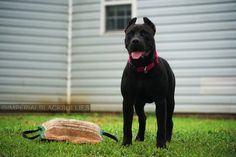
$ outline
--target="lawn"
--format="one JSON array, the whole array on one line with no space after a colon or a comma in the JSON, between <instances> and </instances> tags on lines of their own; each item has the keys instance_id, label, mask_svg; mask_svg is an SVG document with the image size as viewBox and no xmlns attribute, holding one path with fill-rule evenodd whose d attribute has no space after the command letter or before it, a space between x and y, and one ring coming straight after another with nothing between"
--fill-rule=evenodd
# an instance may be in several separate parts
<instances>
[{"instance_id":1,"label":"lawn","mask_svg":"<svg viewBox=\"0 0 236 157\"><path fill-rule=\"evenodd\" d=\"M145 142L137 142L133 141L133 144L129 147L121 147L122 133L122 118L121 114L112 114L90 113L85 114L8 114L0 114L0 156L3 157L54 157L70 157L103 156L116 157L121 156L138 157L144 156L151 157L149 156L172 157L231 157L236 156L236 121L231 119L212 119L192 117L181 117L175 116L174 121L174 129L172 141L171 143L167 145L168 149L159 150L155 146L156 120L154 114L148 114L147 119L147 125L145 138ZM87 145L85 144L81 145L64 142L49 142L41 141L37 139L33 141L22 138L21 135L22 131L29 129L33 129L43 122L56 117L72 118L89 121L97 123L104 130L116 135L119 139L119 143L115 143L114 141L104 137L104 140L100 143L96 145ZM137 117L135 116L133 126L133 136L135 136L138 128Z\"/></svg>"}]
</instances>

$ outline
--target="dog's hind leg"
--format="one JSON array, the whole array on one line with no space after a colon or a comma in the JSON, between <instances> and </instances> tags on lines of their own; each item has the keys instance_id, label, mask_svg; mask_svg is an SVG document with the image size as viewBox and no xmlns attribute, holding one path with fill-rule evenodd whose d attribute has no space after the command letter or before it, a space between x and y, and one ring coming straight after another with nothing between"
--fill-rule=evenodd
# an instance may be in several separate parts
<instances>
[{"instance_id":1,"label":"dog's hind leg","mask_svg":"<svg viewBox=\"0 0 236 157\"><path fill-rule=\"evenodd\" d=\"M173 126L173 120L172 120L174 109L175 104L174 95L172 94L170 94L167 99L167 112L166 127L166 137L167 141L171 142L169 141L171 141Z\"/></svg>"},{"instance_id":2,"label":"dog's hind leg","mask_svg":"<svg viewBox=\"0 0 236 157\"><path fill-rule=\"evenodd\" d=\"M169 88L169 92L167 96L167 111L166 128L166 137L167 141L171 141L173 126L173 121L172 119L175 105L175 101L174 97L175 93L175 77L173 72L170 67L168 63L166 61L166 66L168 70L167 69L168 76Z\"/></svg>"},{"instance_id":3,"label":"dog's hind leg","mask_svg":"<svg viewBox=\"0 0 236 157\"><path fill-rule=\"evenodd\" d=\"M138 117L139 124L139 128L138 133L135 140L138 141L144 141L145 130L146 124L146 116L144 112L144 107L145 103L141 102L143 103L136 103L135 106L135 110Z\"/></svg>"},{"instance_id":4,"label":"dog's hind leg","mask_svg":"<svg viewBox=\"0 0 236 157\"><path fill-rule=\"evenodd\" d=\"M159 100L155 101L156 107L156 114L158 130L157 133L157 142L156 144L157 148L166 148L166 124L167 108L167 103L166 98L160 98Z\"/></svg>"}]
</instances>

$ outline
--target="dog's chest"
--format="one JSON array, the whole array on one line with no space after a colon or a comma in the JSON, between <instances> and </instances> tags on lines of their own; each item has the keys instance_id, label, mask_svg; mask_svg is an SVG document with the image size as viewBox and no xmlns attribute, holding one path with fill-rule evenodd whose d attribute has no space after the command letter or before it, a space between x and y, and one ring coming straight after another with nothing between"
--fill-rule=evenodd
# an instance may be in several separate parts
<instances>
[{"instance_id":1,"label":"dog's chest","mask_svg":"<svg viewBox=\"0 0 236 157\"><path fill-rule=\"evenodd\" d=\"M158 96L162 89L161 88L161 81L157 76L147 77L149 76L144 76L142 77L136 77L133 86L133 92L135 92L136 97L145 100L147 102L153 102L157 96Z\"/></svg>"},{"instance_id":2,"label":"dog's chest","mask_svg":"<svg viewBox=\"0 0 236 157\"><path fill-rule=\"evenodd\" d=\"M165 74L161 70L157 68L157 69L151 72L146 74L142 73L135 73L131 71L127 66L123 74L121 85L121 90L123 98L127 99L136 100L141 100L147 103L150 103L156 100L168 91L167 90L168 86L165 85L168 84L168 80Z\"/></svg>"}]
</instances>

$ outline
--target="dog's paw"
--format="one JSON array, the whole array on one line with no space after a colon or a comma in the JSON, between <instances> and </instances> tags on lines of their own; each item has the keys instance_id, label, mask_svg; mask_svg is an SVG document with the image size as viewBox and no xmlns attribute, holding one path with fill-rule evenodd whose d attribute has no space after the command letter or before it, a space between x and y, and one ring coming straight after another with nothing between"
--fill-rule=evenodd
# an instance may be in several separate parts
<instances>
[{"instance_id":1,"label":"dog's paw","mask_svg":"<svg viewBox=\"0 0 236 157\"><path fill-rule=\"evenodd\" d=\"M137 135L135 139L135 141L144 141L144 137Z\"/></svg>"},{"instance_id":2,"label":"dog's paw","mask_svg":"<svg viewBox=\"0 0 236 157\"><path fill-rule=\"evenodd\" d=\"M132 144L132 138L123 138L122 146L128 146Z\"/></svg>"},{"instance_id":3,"label":"dog's paw","mask_svg":"<svg viewBox=\"0 0 236 157\"><path fill-rule=\"evenodd\" d=\"M157 142L156 147L162 149L166 149L167 147L166 148L166 143L164 142Z\"/></svg>"},{"instance_id":4,"label":"dog's paw","mask_svg":"<svg viewBox=\"0 0 236 157\"><path fill-rule=\"evenodd\" d=\"M125 143L123 142L121 146L124 147L128 147L133 144L131 143Z\"/></svg>"}]
</instances>

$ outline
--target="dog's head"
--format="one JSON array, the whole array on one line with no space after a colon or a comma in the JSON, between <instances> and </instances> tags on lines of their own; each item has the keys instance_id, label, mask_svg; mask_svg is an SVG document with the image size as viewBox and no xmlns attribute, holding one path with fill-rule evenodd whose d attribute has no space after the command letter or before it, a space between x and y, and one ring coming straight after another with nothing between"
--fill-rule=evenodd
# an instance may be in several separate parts
<instances>
[{"instance_id":1,"label":"dog's head","mask_svg":"<svg viewBox=\"0 0 236 157\"><path fill-rule=\"evenodd\" d=\"M143 18L144 24L135 24L137 18L135 18L131 19L125 29L125 35L126 33L125 40L125 46L132 60L140 61L145 60L147 60L147 58L151 58L154 57L155 47L155 42L154 37L156 30L155 25L146 17Z\"/></svg>"}]
</instances>

